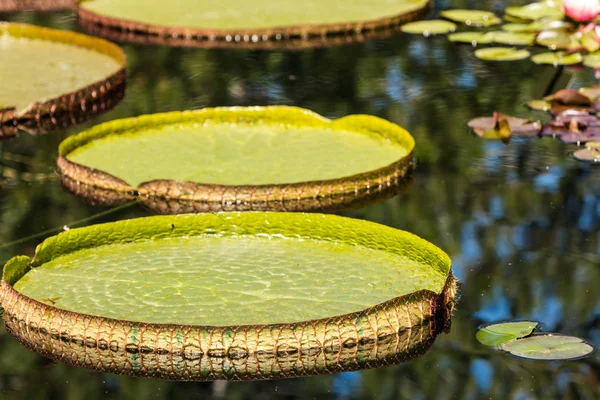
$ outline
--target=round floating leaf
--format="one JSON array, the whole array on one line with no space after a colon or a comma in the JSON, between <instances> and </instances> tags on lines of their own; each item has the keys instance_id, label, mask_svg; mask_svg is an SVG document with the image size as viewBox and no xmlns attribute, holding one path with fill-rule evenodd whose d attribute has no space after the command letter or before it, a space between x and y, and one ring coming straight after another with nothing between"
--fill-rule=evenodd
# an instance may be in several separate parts
<instances>
[{"instance_id":1,"label":"round floating leaf","mask_svg":"<svg viewBox=\"0 0 600 400\"><path fill-rule=\"evenodd\" d=\"M508 7L506 10L506 15L523 20L538 20L545 19L562 20L565 16L559 7L551 6L543 2L533 3L520 7Z\"/></svg>"},{"instance_id":2,"label":"round floating leaf","mask_svg":"<svg viewBox=\"0 0 600 400\"><path fill-rule=\"evenodd\" d=\"M499 346L502 350L515 357L533 360L543 360L547 361L554 360L570 360L579 359L590 355L595 351L594 347L586 343L583 339L575 337L555 334L539 334L524 338L503 343Z\"/></svg>"},{"instance_id":3,"label":"round floating leaf","mask_svg":"<svg viewBox=\"0 0 600 400\"><path fill-rule=\"evenodd\" d=\"M298 211L334 209L356 205L398 193L409 183L412 175L414 140L408 132L396 125L373 116L351 116L332 121L304 109L283 106L279 107L220 108L178 113L159 114L110 122L66 139L60 146L58 164L65 188L94 203L115 204L136 198L149 208L161 213L178 213L182 212L272 210Z\"/></svg>"},{"instance_id":4,"label":"round floating leaf","mask_svg":"<svg viewBox=\"0 0 600 400\"><path fill-rule=\"evenodd\" d=\"M544 26L541 22L536 21L529 24L513 23L509 23L502 26L502 30L509 32L529 32L536 33L542 30Z\"/></svg>"},{"instance_id":5,"label":"round floating leaf","mask_svg":"<svg viewBox=\"0 0 600 400\"><path fill-rule=\"evenodd\" d=\"M600 52L597 52L592 54L585 56L583 62L585 66L596 69L600 68Z\"/></svg>"},{"instance_id":6,"label":"round floating leaf","mask_svg":"<svg viewBox=\"0 0 600 400\"><path fill-rule=\"evenodd\" d=\"M476 335L477 340L481 343L488 346L496 346L502 343L528 336L539 326L539 322L527 321L520 321L516 322L510 322L489 324L480 328Z\"/></svg>"},{"instance_id":7,"label":"round floating leaf","mask_svg":"<svg viewBox=\"0 0 600 400\"><path fill-rule=\"evenodd\" d=\"M427 9L430 0L361 0L343 3L336 0L306 0L300 6L294 2L275 0L264 0L259 3L237 0L218 2L200 2L196 0L156 0L149 2L145 0L87 0L79 4L78 11L80 24L86 29L94 31L98 28L108 28L112 31L119 31L158 37L182 39L178 45L191 45L218 42L243 45L249 43L293 40L299 38L305 39L330 34L358 33L372 31L413 20Z\"/></svg>"},{"instance_id":8,"label":"round floating leaf","mask_svg":"<svg viewBox=\"0 0 600 400\"><path fill-rule=\"evenodd\" d=\"M579 150L573 153L574 158L581 161L600 162L600 142L590 141L585 144L585 149ZM600 141L600 134L599 139Z\"/></svg>"},{"instance_id":9,"label":"round floating leaf","mask_svg":"<svg viewBox=\"0 0 600 400\"><path fill-rule=\"evenodd\" d=\"M480 49L475 52L475 56L483 60L490 61L512 61L521 60L529 57L530 55L529 51L523 49L500 47L489 47L491 48Z\"/></svg>"},{"instance_id":10,"label":"round floating leaf","mask_svg":"<svg viewBox=\"0 0 600 400\"><path fill-rule=\"evenodd\" d=\"M448 35L448 39L453 42L465 43L469 43L475 46L479 44L488 44L493 42L494 38L486 33L476 32L461 32Z\"/></svg>"},{"instance_id":11,"label":"round floating leaf","mask_svg":"<svg viewBox=\"0 0 600 400\"><path fill-rule=\"evenodd\" d=\"M520 33L500 31L496 31L485 34L491 37L493 42L496 43L508 45L533 45L535 41L536 35L532 33Z\"/></svg>"},{"instance_id":12,"label":"round floating leaf","mask_svg":"<svg viewBox=\"0 0 600 400\"><path fill-rule=\"evenodd\" d=\"M476 118L468 122L468 126L473 130L476 135L486 139L499 139L507 143L513 134L523 136L537 136L540 132L542 127L539 121L533 122L527 119L518 118L498 113L494 113L493 117L484 117Z\"/></svg>"},{"instance_id":13,"label":"round floating leaf","mask_svg":"<svg viewBox=\"0 0 600 400\"><path fill-rule=\"evenodd\" d=\"M414 235L370 222L320 214L275 213L206 213L143 218L73 229L50 238L38 246L33 260L16 256L5 265L0 295L8 331L29 347L47 357L106 372L189 380L277 378L360 368L409 358L430 345L434 336L447 326L456 296L456 283L451 273L449 257L438 248ZM57 351L67 345L70 351ZM302 357L302 367L295 362Z\"/></svg>"},{"instance_id":14,"label":"round floating leaf","mask_svg":"<svg viewBox=\"0 0 600 400\"><path fill-rule=\"evenodd\" d=\"M43 28L30 25L11 23L0 23L0 37L2 45L2 61L0 65L0 102L3 106L0 110L0 138L15 135L18 128L40 133L57 128L61 128L83 121L116 104L124 96L125 78L125 56L119 47L104 40L71 32Z\"/></svg>"},{"instance_id":15,"label":"round floating leaf","mask_svg":"<svg viewBox=\"0 0 600 400\"><path fill-rule=\"evenodd\" d=\"M564 50L578 47L579 43L577 39L573 37L570 33L563 31L546 30L539 33L536 38L536 44L547 47L552 50Z\"/></svg>"},{"instance_id":16,"label":"round floating leaf","mask_svg":"<svg viewBox=\"0 0 600 400\"><path fill-rule=\"evenodd\" d=\"M499 24L503 21L492 12L475 10L456 9L454 10L449 10L443 11L439 14L444 18L471 26L478 26L485 27Z\"/></svg>"},{"instance_id":17,"label":"round floating leaf","mask_svg":"<svg viewBox=\"0 0 600 400\"><path fill-rule=\"evenodd\" d=\"M600 85L592 85L594 86L581 88L578 90L593 101L599 100L600 96ZM600 57L600 53L598 56Z\"/></svg>"},{"instance_id":18,"label":"round floating leaf","mask_svg":"<svg viewBox=\"0 0 600 400\"><path fill-rule=\"evenodd\" d=\"M556 66L563 65L569 65L580 64L583 60L583 56L579 53L567 54L563 52L557 52L555 53L549 52L547 53L543 53L532 56L532 61L537 64L547 64Z\"/></svg>"},{"instance_id":19,"label":"round floating leaf","mask_svg":"<svg viewBox=\"0 0 600 400\"><path fill-rule=\"evenodd\" d=\"M406 33L417 34L422 34L426 36L433 35L442 34L446 34L450 32L454 32L456 29L456 24L448 21L442 20L427 20L425 21L421 21L413 22L406 24L402 26L401 30Z\"/></svg>"}]
</instances>

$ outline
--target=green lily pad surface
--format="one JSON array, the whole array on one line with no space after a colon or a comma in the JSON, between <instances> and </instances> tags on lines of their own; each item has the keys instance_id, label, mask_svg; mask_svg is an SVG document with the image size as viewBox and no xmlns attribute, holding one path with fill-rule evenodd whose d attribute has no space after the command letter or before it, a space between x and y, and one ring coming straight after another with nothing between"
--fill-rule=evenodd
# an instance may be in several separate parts
<instances>
[{"instance_id":1,"label":"green lily pad surface","mask_svg":"<svg viewBox=\"0 0 600 400\"><path fill-rule=\"evenodd\" d=\"M323 235L331 235L326 224L345 221L321 216L297 217L258 215L240 217L223 215L204 218L211 227L218 227L221 220L225 227L239 220L238 233L221 235L205 234L156 240L113 243L63 255L33 269L17 282L14 289L35 300L53 299L56 307L66 310L118 319L156 323L181 323L197 325L240 325L282 323L315 319L359 311L390 299L423 289L440 292L447 278L447 271L433 269L418 260L418 249L424 244L410 235L391 233L402 242L395 249L371 248L351 241L339 240L337 236L347 237L348 232L323 239L308 237L300 239L294 237L298 226L290 232L274 230L256 234L256 224L264 225L268 223L282 227L284 223L324 225ZM120 234L136 235L132 229L123 224L126 230ZM415 250L406 252L399 249L408 249L410 242L416 245ZM178 219L174 218L173 223L177 229ZM425 253L434 249L426 246Z\"/></svg>"},{"instance_id":2,"label":"green lily pad surface","mask_svg":"<svg viewBox=\"0 0 600 400\"><path fill-rule=\"evenodd\" d=\"M76 192L84 186L92 190L107 182L122 182L114 189L124 196L136 189L142 198L154 196L158 191L171 199L194 193L205 202L212 195L221 206L228 204L221 196L230 188L240 197L231 201L253 211L252 204L272 210L267 203L287 199L297 207L301 207L304 199L313 201L321 196L334 196L341 191L349 192L338 200L346 201L361 195L373 185L372 180L382 182L377 191L397 185L391 181L389 185L383 183L407 173L406 167L411 163L414 141L408 132L396 125L372 116L351 116L331 121L306 110L293 107L208 108L192 112L160 114L110 122L69 138L61 144L59 166L64 177L77 181L72 190ZM204 188L160 191L166 187L174 187L182 182L205 186ZM297 189L288 185L298 185Z\"/></svg>"},{"instance_id":3,"label":"green lily pad surface","mask_svg":"<svg viewBox=\"0 0 600 400\"><path fill-rule=\"evenodd\" d=\"M506 15L523 20L537 20L546 19L559 20L564 18L564 15L562 11L559 7L549 5L543 2L533 3L520 7L510 7L506 9Z\"/></svg>"},{"instance_id":4,"label":"green lily pad surface","mask_svg":"<svg viewBox=\"0 0 600 400\"><path fill-rule=\"evenodd\" d=\"M71 122L87 108L108 108L108 103L123 95L125 82L125 56L118 47L104 40L70 32L43 28L31 25L0 22L0 51L2 58L0 65L0 102L4 109L10 109L12 113L0 115L0 124L19 124L24 129L29 129L31 124L40 127L51 113L57 124ZM77 101L62 100L67 96L73 96ZM0 137L3 136L2 126L0 126ZM104 106L100 107L100 102L104 102Z\"/></svg>"},{"instance_id":5,"label":"green lily pad surface","mask_svg":"<svg viewBox=\"0 0 600 400\"><path fill-rule=\"evenodd\" d=\"M469 43L475 46L479 44L488 44L493 42L494 38L486 33L480 32L461 32L448 35L448 39L453 42L465 43Z\"/></svg>"},{"instance_id":6,"label":"green lily pad surface","mask_svg":"<svg viewBox=\"0 0 600 400\"><path fill-rule=\"evenodd\" d=\"M532 56L532 61L537 64L546 64L558 66L559 65L570 65L579 64L583 61L583 57L580 53L566 54L563 52L557 52L555 53L549 52L543 53Z\"/></svg>"},{"instance_id":7,"label":"green lily pad surface","mask_svg":"<svg viewBox=\"0 0 600 400\"><path fill-rule=\"evenodd\" d=\"M477 340L481 343L488 346L496 346L508 341L517 339L528 336L539 326L539 322L529 321L519 321L517 322L495 323L484 326L480 328L476 335Z\"/></svg>"},{"instance_id":8,"label":"green lily pad surface","mask_svg":"<svg viewBox=\"0 0 600 400\"><path fill-rule=\"evenodd\" d=\"M336 0L308 0L299 4L294 2L274 0L263 0L251 2L243 0L224 0L217 3L204 0L158 0L150 2L143 0L88 0L80 4L80 16L84 19L98 19L99 23L125 25L132 22L148 26L167 27L196 28L211 32L243 31L266 32L267 30L284 32L286 27L298 28L303 27L300 31L314 29L330 26L367 22L385 21L404 14L413 13L426 8L429 0L363 0L348 2L340 2Z\"/></svg>"},{"instance_id":9,"label":"green lily pad surface","mask_svg":"<svg viewBox=\"0 0 600 400\"><path fill-rule=\"evenodd\" d=\"M405 33L431 35L441 34L445 34L456 30L456 24L448 21L442 20L427 20L425 21L421 21L413 22L403 25L401 29Z\"/></svg>"},{"instance_id":10,"label":"green lily pad surface","mask_svg":"<svg viewBox=\"0 0 600 400\"><path fill-rule=\"evenodd\" d=\"M439 14L444 18L471 26L480 26L485 27L499 24L503 21L492 12L476 10L455 9L443 11Z\"/></svg>"},{"instance_id":11,"label":"green lily pad surface","mask_svg":"<svg viewBox=\"0 0 600 400\"><path fill-rule=\"evenodd\" d=\"M594 347L586 343L583 339L575 337L555 334L540 334L530 336L526 338L506 342L501 344L500 348L511 355L520 358L535 360L571 360L586 357L595 351Z\"/></svg>"},{"instance_id":12,"label":"green lily pad surface","mask_svg":"<svg viewBox=\"0 0 600 400\"><path fill-rule=\"evenodd\" d=\"M490 61L512 61L521 60L529 57L530 55L529 51L522 49L513 48L497 47L492 47L488 48L480 49L475 52L475 56L483 60Z\"/></svg>"}]
</instances>

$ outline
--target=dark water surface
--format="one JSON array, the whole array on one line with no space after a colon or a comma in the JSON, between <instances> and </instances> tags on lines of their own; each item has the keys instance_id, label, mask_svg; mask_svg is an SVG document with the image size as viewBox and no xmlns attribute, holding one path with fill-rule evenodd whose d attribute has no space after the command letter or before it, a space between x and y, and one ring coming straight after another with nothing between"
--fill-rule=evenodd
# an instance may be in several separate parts
<instances>
[{"instance_id":1,"label":"dark water surface","mask_svg":"<svg viewBox=\"0 0 600 400\"><path fill-rule=\"evenodd\" d=\"M471 118L497 111L524 116L531 115L522 104L545 93L553 81L558 87L580 87L594 82L591 71L563 71L558 77L554 68L537 66L528 61L508 63L487 63L474 58L470 46L453 45L444 38L427 38L403 35L394 38L326 49L285 52L189 49L124 45L128 58L128 92L124 103L92 123L141 114L212 106L288 104L309 108L332 119L353 113L375 114L404 126L416 137L418 165L414 186L405 194L386 202L341 214L371 220L416 233L444 249L452 257L455 273L461 281L462 295L449 335L440 335L430 351L420 358L398 366L335 375L263 382L176 383L103 374L61 364L55 364L25 349L0 327L0 399L137 399L146 398L305 399L320 398L415 399L487 398L502 399L590 399L600 397L600 361L597 354L585 360L568 362L539 362L514 359L479 344L474 337L480 323L510 319L531 319L543 322L546 330L579 336L600 346L600 168L577 162L567 155L573 149L552 139L513 140L508 146L472 136L464 124ZM97 216L78 225L150 215L136 205L115 211L90 207L63 191L55 171L56 148L63 138L93 124L34 138L24 133L14 141L0 143L0 262L18 254L32 254L36 243L74 222ZM20 13L0 15L1 19L69 29L78 29L71 13ZM455 1L437 1L437 8L472 7L501 11L507 3L500 1ZM45 231L41 236L13 242Z\"/></svg>"}]
</instances>

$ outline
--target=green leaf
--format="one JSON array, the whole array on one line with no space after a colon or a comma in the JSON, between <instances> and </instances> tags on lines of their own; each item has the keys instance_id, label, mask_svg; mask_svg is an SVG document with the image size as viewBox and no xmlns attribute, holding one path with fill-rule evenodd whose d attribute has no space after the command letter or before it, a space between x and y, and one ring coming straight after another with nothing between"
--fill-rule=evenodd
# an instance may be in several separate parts
<instances>
[{"instance_id":1,"label":"green leaf","mask_svg":"<svg viewBox=\"0 0 600 400\"><path fill-rule=\"evenodd\" d=\"M552 50L565 50L571 48L575 48L579 46L579 42L571 33L564 31L559 30L557 31L551 30L547 30L539 33L536 38L536 43L542 46L547 47Z\"/></svg>"},{"instance_id":2,"label":"green leaf","mask_svg":"<svg viewBox=\"0 0 600 400\"><path fill-rule=\"evenodd\" d=\"M480 49L475 52L475 56L483 60L490 61L510 61L521 60L529 57L530 55L529 51L522 49L511 48L501 47L489 47L491 48Z\"/></svg>"},{"instance_id":3,"label":"green leaf","mask_svg":"<svg viewBox=\"0 0 600 400\"><path fill-rule=\"evenodd\" d=\"M471 26L478 26L485 27L499 24L503 21L491 12L475 10L456 9L454 10L449 10L443 11L439 14L444 18Z\"/></svg>"},{"instance_id":4,"label":"green leaf","mask_svg":"<svg viewBox=\"0 0 600 400\"><path fill-rule=\"evenodd\" d=\"M505 342L500 345L501 349L513 356L526 359L535 360L570 360L582 358L590 355L595 351L594 347L588 344L582 339L576 337L553 334L538 334L522 339Z\"/></svg>"},{"instance_id":5,"label":"green leaf","mask_svg":"<svg viewBox=\"0 0 600 400\"><path fill-rule=\"evenodd\" d=\"M536 35L532 33L520 33L500 31L495 31L487 33L488 36L491 37L493 42L496 43L508 45L534 45Z\"/></svg>"},{"instance_id":6,"label":"green leaf","mask_svg":"<svg viewBox=\"0 0 600 400\"><path fill-rule=\"evenodd\" d=\"M487 44L492 43L494 38L486 33L478 32L461 32L448 35L448 39L453 42L465 43L469 43L475 46L479 44Z\"/></svg>"},{"instance_id":7,"label":"green leaf","mask_svg":"<svg viewBox=\"0 0 600 400\"><path fill-rule=\"evenodd\" d=\"M592 54L585 56L583 62L585 66L596 69L600 67L600 52L597 52Z\"/></svg>"},{"instance_id":8,"label":"green leaf","mask_svg":"<svg viewBox=\"0 0 600 400\"><path fill-rule=\"evenodd\" d=\"M433 35L441 34L445 34L456 30L456 24L448 21L442 20L429 20L425 21L419 21L406 24L401 27L401 30L406 33L417 34L422 34L426 36Z\"/></svg>"},{"instance_id":9,"label":"green leaf","mask_svg":"<svg viewBox=\"0 0 600 400\"><path fill-rule=\"evenodd\" d=\"M532 61L537 64L547 64L556 66L561 65L570 65L579 64L583 61L583 57L580 53L566 54L563 52L557 52L555 53L549 52L532 56Z\"/></svg>"},{"instance_id":10,"label":"green leaf","mask_svg":"<svg viewBox=\"0 0 600 400\"><path fill-rule=\"evenodd\" d=\"M529 102L528 101L527 105L530 109L538 111L543 111L545 112L550 111L551 107L551 103L545 100L534 100Z\"/></svg>"},{"instance_id":11,"label":"green leaf","mask_svg":"<svg viewBox=\"0 0 600 400\"><path fill-rule=\"evenodd\" d=\"M219 326L287 323L317 319L359 311L391 299L426 289L440 294L448 277L450 262L447 256L434 246L410 234L368 222L318 214L272 213L225 213L143 218L70 230L47 240L39 247L35 266L13 285L17 291L36 300L53 299L52 305L64 310L130 321Z\"/></svg>"},{"instance_id":12,"label":"green leaf","mask_svg":"<svg viewBox=\"0 0 600 400\"><path fill-rule=\"evenodd\" d=\"M510 322L490 324L484 326L480 328L476 335L477 340L481 343L488 346L497 346L502 343L528 336L539 326L539 322L527 321L519 321L517 322Z\"/></svg>"},{"instance_id":13,"label":"green leaf","mask_svg":"<svg viewBox=\"0 0 600 400\"><path fill-rule=\"evenodd\" d=\"M543 2L533 3L520 7L510 7L506 9L506 15L523 20L536 20L547 19L560 20L564 18L563 12L557 7L551 6Z\"/></svg>"}]
</instances>

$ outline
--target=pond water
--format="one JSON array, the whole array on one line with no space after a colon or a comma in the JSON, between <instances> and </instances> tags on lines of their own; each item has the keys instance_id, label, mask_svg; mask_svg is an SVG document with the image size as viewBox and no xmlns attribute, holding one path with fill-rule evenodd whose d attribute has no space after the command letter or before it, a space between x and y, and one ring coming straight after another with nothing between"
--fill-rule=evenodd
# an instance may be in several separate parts
<instances>
[{"instance_id":1,"label":"pond water","mask_svg":"<svg viewBox=\"0 0 600 400\"><path fill-rule=\"evenodd\" d=\"M99 119L67 131L36 137L25 134L13 141L0 143L0 257L2 264L15 254L32 254L37 242L77 222L79 226L151 214L135 205L106 210L89 206L62 190L55 168L56 147L65 137L101 121L155 112L233 105L298 105L334 119L352 113L373 114L402 125L416 137L418 165L414 183L407 193L384 202L340 214L370 220L412 232L443 248L452 257L454 272L461 282L462 296L452 322L452 333L440 335L428 353L405 364L364 371L278 381L179 383L104 374L49 361L25 349L0 327L0 397L8 399L60 398L85 399L192 398L259 399L362 398L368 399L533 398L597 398L600 386L600 361L598 354L576 362L539 362L514 359L478 343L475 336L479 324L510 319L528 319L543 322L545 330L578 336L600 346L600 167L574 161L569 155L570 148L552 139L514 139L507 145L474 137L465 125L468 120L497 110L507 114L530 116L523 103L564 87L581 87L595 82L592 70L571 71L539 66L527 60L513 63L489 63L476 59L470 46L459 46L441 38L401 35L393 38L324 49L283 52L190 49L124 45L128 60L128 86L125 101ZM78 30L74 15L66 13L0 13L0 19ZM435 3L437 10L454 6L502 11L505 6L524 2L440 0Z\"/></svg>"}]
</instances>

